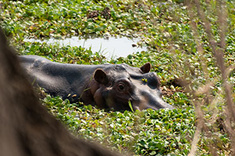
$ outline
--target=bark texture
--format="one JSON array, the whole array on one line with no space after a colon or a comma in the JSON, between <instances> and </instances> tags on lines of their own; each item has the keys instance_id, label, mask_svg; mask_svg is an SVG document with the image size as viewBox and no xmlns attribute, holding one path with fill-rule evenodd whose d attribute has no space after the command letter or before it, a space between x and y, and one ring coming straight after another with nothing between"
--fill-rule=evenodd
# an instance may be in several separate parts
<instances>
[{"instance_id":1,"label":"bark texture","mask_svg":"<svg viewBox=\"0 0 235 156\"><path fill-rule=\"evenodd\" d=\"M82 139L78 139L73 136L64 128L62 124L51 115L47 111L40 103L34 92L32 87L25 77L25 74L21 68L14 50L9 47L5 36L4 35L2 30L0 30L0 156L52 156L107 156L117 156L120 154L113 153L96 144L85 141Z\"/></svg>"}]
</instances>

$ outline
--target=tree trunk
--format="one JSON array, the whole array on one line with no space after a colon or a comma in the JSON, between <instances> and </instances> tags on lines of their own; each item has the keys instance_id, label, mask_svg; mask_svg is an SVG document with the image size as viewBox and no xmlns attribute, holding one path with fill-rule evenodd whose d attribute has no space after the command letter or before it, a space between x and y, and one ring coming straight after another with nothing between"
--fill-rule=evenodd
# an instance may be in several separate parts
<instances>
[{"instance_id":1,"label":"tree trunk","mask_svg":"<svg viewBox=\"0 0 235 156\"><path fill-rule=\"evenodd\" d=\"M6 39L1 29L0 31L0 155L3 156L50 156L54 155L59 156L107 156L116 156L120 154L115 154L103 148L99 145L75 138L64 128L62 124L58 121L50 114L47 111L40 103L32 88L31 84L26 80L24 71L21 68L14 50L9 47Z\"/></svg>"}]
</instances>

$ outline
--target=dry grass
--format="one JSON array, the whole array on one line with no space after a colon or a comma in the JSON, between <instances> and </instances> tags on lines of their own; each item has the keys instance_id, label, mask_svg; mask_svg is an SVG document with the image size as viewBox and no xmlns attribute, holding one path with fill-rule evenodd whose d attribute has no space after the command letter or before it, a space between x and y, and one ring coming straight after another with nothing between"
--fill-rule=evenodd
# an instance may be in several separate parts
<instances>
[{"instance_id":1,"label":"dry grass","mask_svg":"<svg viewBox=\"0 0 235 156\"><path fill-rule=\"evenodd\" d=\"M198 146L198 142L205 137L210 144L209 151L211 155L218 155L219 148L216 143L220 141L219 138L212 138L216 135L213 134L221 130L220 126L229 135L230 141L230 147L231 153L228 154L234 155L235 149L235 130L234 132L235 114L234 105L232 97L232 89L229 84L228 80L228 76L231 71L235 68L235 66L226 67L224 60L224 54L226 46L226 41L225 41L227 26L227 13L226 2L223 0L211 1L207 1L203 4L198 0L187 1L188 12L191 22L191 26L199 54L201 56L203 56L205 52L203 48L203 43L200 37L199 33L198 26L195 19L200 19L202 25L204 30L215 60L220 73L219 77L215 78L212 82L208 77L209 73L208 74L207 68L206 61L202 58L200 62L202 69L203 74L207 80L205 84L201 86L196 90L189 90L193 96L193 102L195 107L197 120L196 127L196 131L192 143L190 154L188 155L192 156L197 154ZM217 81L221 81L223 89L222 91L218 91L216 96L212 94L211 90L211 86L214 86ZM214 35L212 31L212 24L214 24L218 27L218 31L219 39L216 40ZM225 104L223 112L219 111L216 107L216 103L218 103L223 101ZM208 18L208 16L216 16L217 20L215 23L212 23ZM207 115L209 111L210 115L210 119L206 118L206 113ZM206 110L202 109L205 105L208 109ZM224 97L224 101L221 98L222 95ZM204 10L205 7L207 11Z\"/></svg>"}]
</instances>

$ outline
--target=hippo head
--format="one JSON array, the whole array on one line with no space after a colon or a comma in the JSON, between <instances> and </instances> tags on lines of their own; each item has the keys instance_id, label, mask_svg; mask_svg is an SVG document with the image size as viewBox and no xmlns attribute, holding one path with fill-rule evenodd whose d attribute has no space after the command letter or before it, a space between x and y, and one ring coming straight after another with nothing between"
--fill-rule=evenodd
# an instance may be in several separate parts
<instances>
[{"instance_id":1,"label":"hippo head","mask_svg":"<svg viewBox=\"0 0 235 156\"><path fill-rule=\"evenodd\" d=\"M151 72L149 73L151 67L150 63L147 63L140 68L131 67L125 64L116 65L115 67L106 69L97 69L94 73L94 80L99 84L94 94L94 98L95 102L99 107L104 108L110 108L116 110L131 110L129 103L131 103L133 110L142 110L150 108L154 110L163 108L167 108L172 109L173 107L167 103L163 101L161 97L160 82L158 78L155 73Z\"/></svg>"}]
</instances>

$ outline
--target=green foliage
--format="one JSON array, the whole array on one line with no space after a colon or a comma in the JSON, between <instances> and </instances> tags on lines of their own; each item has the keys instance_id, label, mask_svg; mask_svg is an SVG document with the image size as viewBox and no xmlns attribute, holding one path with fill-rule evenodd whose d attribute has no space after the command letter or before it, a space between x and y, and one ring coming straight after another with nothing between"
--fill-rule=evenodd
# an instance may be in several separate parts
<instances>
[{"instance_id":1,"label":"green foliage","mask_svg":"<svg viewBox=\"0 0 235 156\"><path fill-rule=\"evenodd\" d=\"M141 112L137 111L132 113L128 111L122 112L105 112L91 106L86 106L75 104L70 104L68 100L63 101L60 97L53 97L47 96L41 101L47 106L48 110L67 125L72 130L79 135L81 135L89 139L95 139L106 144L114 146L122 152L126 149L132 149L136 154L145 155L154 155L157 153L164 155L165 153L180 154L182 150L186 153L188 153L190 149L190 139L194 132L194 111L190 108L174 110L162 110L154 111L150 109Z\"/></svg>"},{"instance_id":2,"label":"green foliage","mask_svg":"<svg viewBox=\"0 0 235 156\"><path fill-rule=\"evenodd\" d=\"M102 64L108 62L104 59L106 58L98 53L100 52L93 52L89 49L85 49L80 46L78 47L65 46L61 47L58 45L49 45L46 43L40 43L36 42L32 43L30 42L26 42L17 49L22 52L19 54L28 55L34 55L45 56L49 59L59 62L68 63L87 64Z\"/></svg>"},{"instance_id":3,"label":"green foliage","mask_svg":"<svg viewBox=\"0 0 235 156\"><path fill-rule=\"evenodd\" d=\"M173 92L169 95L163 95L164 100L178 108L173 110L150 110L131 112L127 111L123 112L108 112L89 106L85 106L81 103L72 104L67 100L63 100L59 97L50 97L48 94L42 101L49 111L59 119L76 135L81 135L85 138L94 140L123 152L127 150L134 155L187 155L191 147L191 143L195 128L195 124L194 109L191 102L191 95L184 92L182 88L168 84L173 78L186 78L192 81L191 89L195 90L207 81L202 71L204 67L199 62L205 62L209 74L208 77L212 82L220 74L218 70L205 33L202 28L200 19L195 19L197 24L203 44L204 54L199 54L192 33L190 26L190 20L187 13L187 7L183 4L181 0L157 2L148 0L133 1L131 0L116 0L112 1L106 0L99 1L95 0L31 0L17 1L1 0L0 5L1 9L0 24L10 38L11 44L15 46L21 55L40 55L57 62L82 64L123 63L139 67L149 61L152 65L152 71L156 72L160 78L163 85ZM26 38L63 38L73 36L77 36L86 37L91 35L102 36L106 33L116 36L138 37L142 40L137 45L147 47L147 51L138 52L123 58L114 59L109 61L98 52L93 51L79 47L52 45L45 43L32 43L22 41ZM234 64L235 58L235 5L233 1L227 1L228 13L228 30L226 36L226 44L225 61L227 66ZM229 140L227 134L221 130L221 132L216 131L214 142L218 144L220 151L225 151L229 150ZM208 155L210 141L205 137L199 141L199 155ZM221 89L221 81L217 82L212 91L215 96ZM234 72L230 72L229 81L234 86L235 86ZM218 36L217 26L213 25L213 35ZM223 109L223 100L216 109L220 111ZM209 16L211 22L215 22L216 18ZM233 95L235 98L235 87L233 88ZM110 9L105 13L106 7ZM205 106L204 109L211 109ZM211 118L210 113L207 118ZM226 154L226 152L221 152L221 154ZM223 114L219 115L223 118Z\"/></svg>"}]
</instances>

